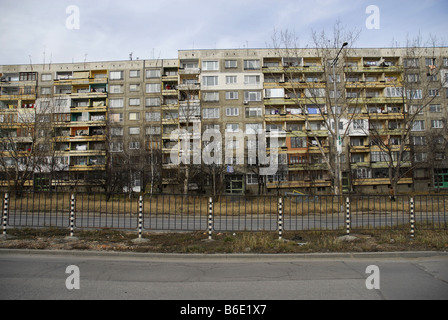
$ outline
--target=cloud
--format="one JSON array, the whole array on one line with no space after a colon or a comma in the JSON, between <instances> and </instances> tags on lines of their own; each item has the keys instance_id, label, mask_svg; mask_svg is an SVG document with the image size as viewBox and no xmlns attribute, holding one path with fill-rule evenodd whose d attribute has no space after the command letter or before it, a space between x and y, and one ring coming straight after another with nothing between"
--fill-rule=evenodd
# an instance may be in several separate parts
<instances>
[{"instance_id":1,"label":"cloud","mask_svg":"<svg viewBox=\"0 0 448 320\"><path fill-rule=\"evenodd\" d=\"M130 51L142 59L154 57L171 58L177 57L177 50L195 48L218 48L267 47L274 30L288 29L298 35L302 46L309 44L311 30L332 32L334 23L339 19L342 25L349 29L364 29L357 46L389 46L393 38L403 41L407 33L437 34L443 37L448 24L445 14L448 5L446 0L413 1L409 0L375 0L381 11L381 30L365 30L366 9L372 2L368 0L351 1L343 0L318 0L314 1L294 0L216 0L212 1L198 0L172 0L168 1L142 0L125 1L111 0L39 0L1 0L2 22L0 26L0 45L2 49L1 64L28 63L28 55L32 56L35 63L42 62L44 47L48 59L51 54L54 62L83 61L86 53L88 61L128 59ZM80 8L80 30L69 30L64 26L67 18L66 7L74 4Z\"/></svg>"}]
</instances>

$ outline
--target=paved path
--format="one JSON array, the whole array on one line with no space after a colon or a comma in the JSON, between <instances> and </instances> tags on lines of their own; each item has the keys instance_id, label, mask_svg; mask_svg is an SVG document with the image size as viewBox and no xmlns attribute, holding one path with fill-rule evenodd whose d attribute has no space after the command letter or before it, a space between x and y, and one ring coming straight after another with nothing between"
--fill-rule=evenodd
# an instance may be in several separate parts
<instances>
[{"instance_id":1,"label":"paved path","mask_svg":"<svg viewBox=\"0 0 448 320\"><path fill-rule=\"evenodd\" d=\"M448 299L448 253L339 254L275 255L204 255L187 256L181 255L66 252L0 250L0 299L57 299L61 300L108 299L180 300L176 308L195 300L231 300L243 302L250 300L269 305L269 300L336 299L358 299L367 300L390 299ZM66 281L77 273L66 273L67 267L73 265L79 268L80 289L67 290ZM367 289L366 278L369 284L379 284L379 289ZM371 273L367 268L372 265L378 267L378 272Z\"/></svg>"}]
</instances>

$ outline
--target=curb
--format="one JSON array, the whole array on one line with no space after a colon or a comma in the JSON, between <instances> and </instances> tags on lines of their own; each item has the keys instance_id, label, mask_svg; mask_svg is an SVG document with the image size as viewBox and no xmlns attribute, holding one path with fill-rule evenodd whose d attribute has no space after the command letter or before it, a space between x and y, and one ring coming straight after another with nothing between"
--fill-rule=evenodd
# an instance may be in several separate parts
<instances>
[{"instance_id":1,"label":"curb","mask_svg":"<svg viewBox=\"0 0 448 320\"><path fill-rule=\"evenodd\" d=\"M397 258L406 259L433 258L448 258L448 251L429 251L389 252L355 253L317 253L295 254L175 254L153 253L115 252L64 250L40 250L18 249L0 249L0 255L4 254L17 255L39 255L62 256L70 256L75 257L79 256L95 258L96 257L127 258L132 258L158 260L192 260L196 261L213 260L231 261L234 260L248 260L252 261L259 260L279 261L286 260L312 260L365 259L393 259Z\"/></svg>"}]
</instances>

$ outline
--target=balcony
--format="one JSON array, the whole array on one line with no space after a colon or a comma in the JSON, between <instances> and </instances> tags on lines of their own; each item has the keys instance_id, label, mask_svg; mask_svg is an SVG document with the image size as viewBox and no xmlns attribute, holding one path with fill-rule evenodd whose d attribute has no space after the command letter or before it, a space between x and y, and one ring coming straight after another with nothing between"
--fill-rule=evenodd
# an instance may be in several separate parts
<instances>
[{"instance_id":1,"label":"balcony","mask_svg":"<svg viewBox=\"0 0 448 320\"><path fill-rule=\"evenodd\" d=\"M344 68L344 72L349 73L400 73L404 71L404 70L403 66L355 66L353 67L346 67Z\"/></svg>"},{"instance_id":2,"label":"balcony","mask_svg":"<svg viewBox=\"0 0 448 320\"><path fill-rule=\"evenodd\" d=\"M381 178L377 179L373 178L362 178L358 179L353 179L352 183L356 186L364 186L383 185L390 185L390 180L387 178ZM411 184L413 183L413 179L411 178L403 178L399 180L398 184Z\"/></svg>"},{"instance_id":3,"label":"balcony","mask_svg":"<svg viewBox=\"0 0 448 320\"><path fill-rule=\"evenodd\" d=\"M316 180L312 181L310 180L306 180L304 181L290 181L272 182L268 182L267 184L267 188L270 189L275 189L279 188L284 189L303 188L316 187L327 187L331 186L331 181L327 180Z\"/></svg>"},{"instance_id":4,"label":"balcony","mask_svg":"<svg viewBox=\"0 0 448 320\"><path fill-rule=\"evenodd\" d=\"M323 73L323 70L324 71L322 66L291 66L293 67L285 66L279 66L277 67L263 67L262 70L264 74L279 73L286 73L290 74L303 73Z\"/></svg>"}]
</instances>

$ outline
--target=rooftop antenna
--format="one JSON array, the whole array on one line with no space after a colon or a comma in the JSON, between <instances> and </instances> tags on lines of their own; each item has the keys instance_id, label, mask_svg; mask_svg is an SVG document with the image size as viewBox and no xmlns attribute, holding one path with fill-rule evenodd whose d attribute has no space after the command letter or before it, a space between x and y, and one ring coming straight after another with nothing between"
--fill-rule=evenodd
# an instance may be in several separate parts
<instances>
[{"instance_id":1,"label":"rooftop antenna","mask_svg":"<svg viewBox=\"0 0 448 320\"><path fill-rule=\"evenodd\" d=\"M132 51L129 55L129 58L131 62L133 59L133 53Z\"/></svg>"},{"instance_id":2,"label":"rooftop antenna","mask_svg":"<svg viewBox=\"0 0 448 320\"><path fill-rule=\"evenodd\" d=\"M45 63L46 53L46 49L44 45L43 58L43 69L45 69Z\"/></svg>"},{"instance_id":3,"label":"rooftop antenna","mask_svg":"<svg viewBox=\"0 0 448 320\"><path fill-rule=\"evenodd\" d=\"M84 59L84 69L86 69L86 62L88 54L86 52Z\"/></svg>"},{"instance_id":4,"label":"rooftop antenna","mask_svg":"<svg viewBox=\"0 0 448 320\"><path fill-rule=\"evenodd\" d=\"M32 57L33 56L29 55L30 63L31 71L33 71L32 61Z\"/></svg>"}]
</instances>

